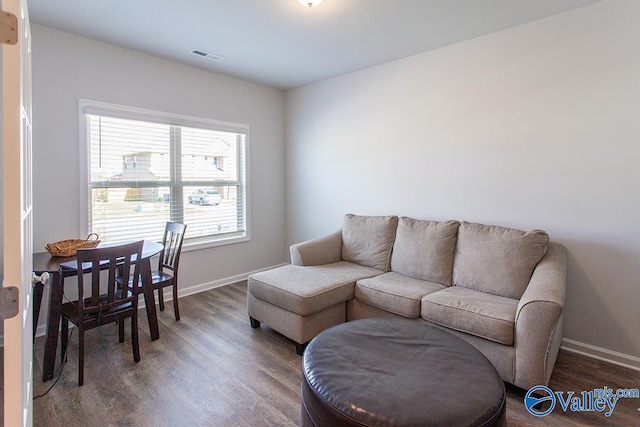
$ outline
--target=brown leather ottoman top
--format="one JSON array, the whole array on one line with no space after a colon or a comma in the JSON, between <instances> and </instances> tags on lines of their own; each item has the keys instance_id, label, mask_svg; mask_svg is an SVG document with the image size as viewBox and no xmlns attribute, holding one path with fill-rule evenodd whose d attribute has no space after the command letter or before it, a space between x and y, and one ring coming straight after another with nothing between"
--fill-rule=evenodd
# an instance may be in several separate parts
<instances>
[{"instance_id":1,"label":"brown leather ottoman top","mask_svg":"<svg viewBox=\"0 0 640 427\"><path fill-rule=\"evenodd\" d=\"M350 322L327 329L314 338L306 349L303 359L302 401L303 425L411 426L438 426L451 425L470 426L503 424L506 417L506 402L504 385L494 366L475 348L463 340L434 325L414 320L394 319L365 319Z\"/></svg>"}]
</instances>

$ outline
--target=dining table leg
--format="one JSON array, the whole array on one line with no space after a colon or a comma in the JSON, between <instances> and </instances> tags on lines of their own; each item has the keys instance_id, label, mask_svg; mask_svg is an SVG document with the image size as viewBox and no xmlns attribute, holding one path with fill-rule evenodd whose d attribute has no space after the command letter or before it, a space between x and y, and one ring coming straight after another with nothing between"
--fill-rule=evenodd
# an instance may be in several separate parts
<instances>
[{"instance_id":1,"label":"dining table leg","mask_svg":"<svg viewBox=\"0 0 640 427\"><path fill-rule=\"evenodd\" d=\"M145 304L148 320L151 338L153 340L159 339L159 332L156 308L155 305L155 299L152 286L152 280L151 261L149 258L145 258L140 266L141 270L141 276L143 292L145 300Z\"/></svg>"},{"instance_id":2,"label":"dining table leg","mask_svg":"<svg viewBox=\"0 0 640 427\"><path fill-rule=\"evenodd\" d=\"M33 342L35 343L36 334L39 318L44 287L45 286L42 282L38 281L33 284L33 320L32 333Z\"/></svg>"},{"instance_id":3,"label":"dining table leg","mask_svg":"<svg viewBox=\"0 0 640 427\"><path fill-rule=\"evenodd\" d=\"M46 337L43 361L43 371L42 378L43 382L47 381L52 379L54 374L55 362L58 341L61 310L63 295L63 280L59 272L49 274L51 278L50 295L50 299Z\"/></svg>"}]
</instances>

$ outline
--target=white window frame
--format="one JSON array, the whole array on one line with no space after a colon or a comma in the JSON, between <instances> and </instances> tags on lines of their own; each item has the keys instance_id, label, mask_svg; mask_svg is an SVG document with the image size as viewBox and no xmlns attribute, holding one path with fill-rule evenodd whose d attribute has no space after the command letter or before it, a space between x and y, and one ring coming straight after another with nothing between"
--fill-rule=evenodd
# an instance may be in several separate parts
<instances>
[{"instance_id":1,"label":"white window frame","mask_svg":"<svg viewBox=\"0 0 640 427\"><path fill-rule=\"evenodd\" d=\"M183 251L197 250L251 241L251 236L249 172L250 171L249 126L244 124L203 118L109 103L85 99L79 99L79 120L80 186L80 207L81 229L80 235L87 235L89 231L89 195L88 186L89 182L88 137L86 114L103 115L114 117L173 125L240 133L245 135L245 148L242 176L244 183L243 195L245 231L244 236L222 237L212 236L191 241L184 239Z\"/></svg>"}]
</instances>

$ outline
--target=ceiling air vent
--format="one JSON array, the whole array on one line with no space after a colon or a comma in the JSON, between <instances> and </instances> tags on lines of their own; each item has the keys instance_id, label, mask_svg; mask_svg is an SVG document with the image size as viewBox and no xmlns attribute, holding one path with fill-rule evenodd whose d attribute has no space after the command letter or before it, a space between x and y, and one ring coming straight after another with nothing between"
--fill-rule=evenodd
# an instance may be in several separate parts
<instances>
[{"instance_id":1,"label":"ceiling air vent","mask_svg":"<svg viewBox=\"0 0 640 427\"><path fill-rule=\"evenodd\" d=\"M218 62L224 59L222 56L215 54L196 49L194 49L190 52L198 56L200 56L216 62Z\"/></svg>"}]
</instances>

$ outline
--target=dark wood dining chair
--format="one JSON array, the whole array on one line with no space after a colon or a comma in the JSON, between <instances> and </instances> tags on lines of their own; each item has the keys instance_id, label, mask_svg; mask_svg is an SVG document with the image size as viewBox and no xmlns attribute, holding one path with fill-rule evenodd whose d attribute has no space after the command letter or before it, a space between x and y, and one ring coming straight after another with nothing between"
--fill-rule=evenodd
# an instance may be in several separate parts
<instances>
[{"instance_id":1,"label":"dark wood dining chair","mask_svg":"<svg viewBox=\"0 0 640 427\"><path fill-rule=\"evenodd\" d=\"M163 248L159 255L159 262L158 269L151 272L152 282L151 287L153 291L157 291L160 311L165 311L163 289L172 285L173 291L173 299L174 313L176 321L180 320L178 301L178 270L183 241L187 225L181 223L173 222L167 222L165 228L162 244ZM139 293L143 293L142 282L138 283L137 287L132 285L131 278L129 281L129 288ZM126 282L122 279L117 279L121 284Z\"/></svg>"},{"instance_id":2,"label":"dark wood dining chair","mask_svg":"<svg viewBox=\"0 0 640 427\"><path fill-rule=\"evenodd\" d=\"M125 288L120 289L116 279L118 274L122 274L121 279L137 285L140 281L140 263L134 263L136 259L141 259L143 244L142 240L134 243L95 249L81 249L77 251L78 269L90 275L90 296L85 298L85 283L84 274L78 274L78 300L65 303L61 307L62 330L62 352L64 360L68 347L68 328L69 321L78 327L79 339L78 385L83 386L84 368L84 351L85 331L115 322L118 322L119 336L119 343L124 342L124 319L131 317L131 334L134 362L140 362L137 320L138 304L138 293ZM108 274L101 274L101 270L108 270Z\"/></svg>"},{"instance_id":3,"label":"dark wood dining chair","mask_svg":"<svg viewBox=\"0 0 640 427\"><path fill-rule=\"evenodd\" d=\"M164 249L159 253L159 264L157 270L152 271L152 285L154 290L157 290L160 311L164 311L164 304L163 289L172 285L174 313L176 321L180 319L178 300L178 270L183 241L187 225L175 222L167 222L165 229L163 240Z\"/></svg>"}]
</instances>

